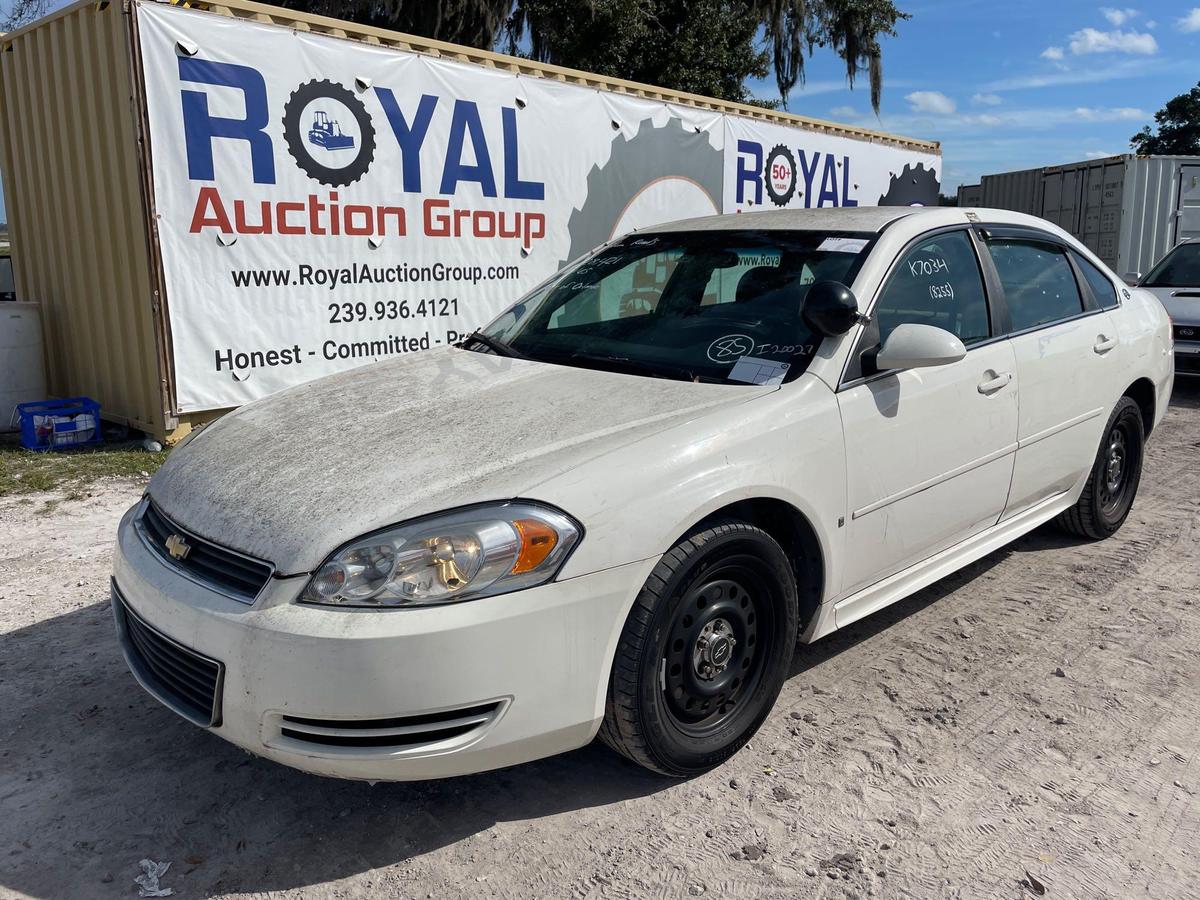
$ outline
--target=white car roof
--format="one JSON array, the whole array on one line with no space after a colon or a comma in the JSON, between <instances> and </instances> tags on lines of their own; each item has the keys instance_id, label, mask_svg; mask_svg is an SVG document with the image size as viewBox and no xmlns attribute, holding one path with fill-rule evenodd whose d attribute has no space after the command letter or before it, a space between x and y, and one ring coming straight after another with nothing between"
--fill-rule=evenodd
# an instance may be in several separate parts
<instances>
[{"instance_id":1,"label":"white car roof","mask_svg":"<svg viewBox=\"0 0 1200 900\"><path fill-rule=\"evenodd\" d=\"M815 209L794 209L764 210L687 219L639 229L637 233L660 233L681 231L756 230L838 231L876 233L897 220L918 217L924 221L911 223L917 226L935 228L950 224L976 221L1037 227L1057 234L1062 230L1042 219L1013 211L981 208L865 206Z\"/></svg>"}]
</instances>

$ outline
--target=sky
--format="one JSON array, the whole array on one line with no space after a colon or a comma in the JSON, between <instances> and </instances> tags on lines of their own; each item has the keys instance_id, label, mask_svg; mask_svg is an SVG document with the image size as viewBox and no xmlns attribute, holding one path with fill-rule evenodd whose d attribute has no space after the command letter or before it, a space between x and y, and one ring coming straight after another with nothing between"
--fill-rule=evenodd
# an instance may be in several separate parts
<instances>
[{"instance_id":1,"label":"sky","mask_svg":"<svg viewBox=\"0 0 1200 900\"><path fill-rule=\"evenodd\" d=\"M818 49L807 65L806 87L791 93L787 109L795 113L943 142L943 190L951 194L959 183L977 183L982 175L1130 152L1129 140L1170 99L1200 82L1200 5L1159 1L1119 7L1067 0L949 0L898 0L897 5L912 15L884 45L884 91L880 117L871 112L866 78L847 90L842 62L830 52ZM778 97L773 78L752 86L757 97Z\"/></svg>"},{"instance_id":2,"label":"sky","mask_svg":"<svg viewBox=\"0 0 1200 900\"><path fill-rule=\"evenodd\" d=\"M820 49L806 65L806 85L791 92L787 109L795 113L943 143L943 190L950 193L961 183L976 183L983 174L1065 163L1128 152L1130 138L1171 98L1195 86L1200 77L1200 6L1157 0L1130 7L1106 6L1072 0L897 0L912 19L899 24L897 37L884 40L884 92L880 117L870 110L868 81L861 77L852 91L847 87L843 64L832 52ZM750 85L757 97L778 98L774 79ZM3 195L0 188L0 221L4 220Z\"/></svg>"}]
</instances>

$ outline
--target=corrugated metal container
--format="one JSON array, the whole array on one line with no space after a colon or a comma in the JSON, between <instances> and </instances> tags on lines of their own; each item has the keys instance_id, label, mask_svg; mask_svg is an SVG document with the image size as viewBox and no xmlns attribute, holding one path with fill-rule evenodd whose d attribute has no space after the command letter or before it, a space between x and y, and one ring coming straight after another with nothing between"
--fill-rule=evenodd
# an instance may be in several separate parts
<instances>
[{"instance_id":1,"label":"corrugated metal container","mask_svg":"<svg viewBox=\"0 0 1200 900\"><path fill-rule=\"evenodd\" d=\"M1029 169L985 176L981 179L982 197L981 206L988 208L1008 209L1035 215L1042 215L1042 169Z\"/></svg>"},{"instance_id":2,"label":"corrugated metal container","mask_svg":"<svg viewBox=\"0 0 1200 900\"><path fill-rule=\"evenodd\" d=\"M974 185L959 185L957 192L957 206L966 208L983 206L983 193L982 184L976 184Z\"/></svg>"},{"instance_id":3,"label":"corrugated metal container","mask_svg":"<svg viewBox=\"0 0 1200 900\"><path fill-rule=\"evenodd\" d=\"M161 262L150 202L151 175L146 150L146 116L132 2L81 0L22 29L0 36L0 169L3 173L8 219L18 246L13 266L18 297L41 303L50 393L57 396L88 395L100 400L106 416L169 440L183 437L195 424L217 416L217 411L178 416ZM242 0L217 3L191 2L188 7L217 15L269 23L644 98L804 128L811 131L890 144L938 154L938 144L640 84Z\"/></svg>"},{"instance_id":4,"label":"corrugated metal container","mask_svg":"<svg viewBox=\"0 0 1200 900\"><path fill-rule=\"evenodd\" d=\"M1176 242L1189 237L1200 237L1200 156L1164 156L1144 157L1128 154L1040 169L983 176L980 203L974 205L1015 210L1040 216L1071 232L1119 274L1148 271Z\"/></svg>"},{"instance_id":5,"label":"corrugated metal container","mask_svg":"<svg viewBox=\"0 0 1200 900\"><path fill-rule=\"evenodd\" d=\"M119 3L102 2L73 5L27 28L0 37L0 104L3 108L0 166L4 174L7 213L17 252L13 259L17 296L41 304L49 390L56 396L89 395L102 398L108 416L159 435L169 428L161 324L143 195L144 173L138 150L139 125L132 85L128 22Z\"/></svg>"}]
</instances>

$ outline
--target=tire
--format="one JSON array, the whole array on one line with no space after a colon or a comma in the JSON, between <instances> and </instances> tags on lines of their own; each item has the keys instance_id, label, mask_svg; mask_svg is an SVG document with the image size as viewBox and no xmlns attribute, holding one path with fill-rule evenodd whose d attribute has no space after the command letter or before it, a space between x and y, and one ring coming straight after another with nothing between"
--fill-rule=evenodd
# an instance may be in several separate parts
<instances>
[{"instance_id":1,"label":"tire","mask_svg":"<svg viewBox=\"0 0 1200 900\"><path fill-rule=\"evenodd\" d=\"M777 542L763 530L744 522L728 521L704 528L677 543L656 565L630 611L615 654L600 737L605 743L637 764L661 774L676 777L694 776L720 765L747 743L771 710L787 674L797 636L799 608L795 578L787 556Z\"/></svg>"},{"instance_id":2,"label":"tire","mask_svg":"<svg viewBox=\"0 0 1200 900\"><path fill-rule=\"evenodd\" d=\"M1130 512L1140 481L1144 452L1144 427L1140 408L1130 397L1121 397L1110 417L1088 480L1077 503L1058 517L1057 522L1066 531L1089 540L1102 540L1117 532Z\"/></svg>"}]
</instances>

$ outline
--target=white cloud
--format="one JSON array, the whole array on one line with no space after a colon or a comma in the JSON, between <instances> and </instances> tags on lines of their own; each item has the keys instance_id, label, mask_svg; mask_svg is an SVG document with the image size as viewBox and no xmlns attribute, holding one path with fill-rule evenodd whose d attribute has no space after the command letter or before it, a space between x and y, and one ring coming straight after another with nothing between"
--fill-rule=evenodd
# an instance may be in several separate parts
<instances>
[{"instance_id":1,"label":"white cloud","mask_svg":"<svg viewBox=\"0 0 1200 900\"><path fill-rule=\"evenodd\" d=\"M859 112L856 108L846 105L834 107L830 110L830 115L841 118L854 117L858 116Z\"/></svg>"},{"instance_id":2,"label":"white cloud","mask_svg":"<svg viewBox=\"0 0 1200 900\"><path fill-rule=\"evenodd\" d=\"M1127 32L1118 30L1104 32L1090 27L1079 30L1069 36L1069 47L1073 55L1114 52L1131 54L1152 55L1158 51L1158 44L1151 34L1132 31Z\"/></svg>"},{"instance_id":3,"label":"white cloud","mask_svg":"<svg viewBox=\"0 0 1200 900\"><path fill-rule=\"evenodd\" d=\"M1043 134L1060 134L1082 124L1124 123L1147 120L1148 114L1140 110L1124 107L1037 107L1007 108L983 113L962 113L950 116L918 112L884 115L880 121L864 115L848 123L886 130L895 133L945 139L955 137L996 140L995 136L1007 136L1018 149L1025 136ZM1072 158L1078 158L1079 149L1077 136L1067 140Z\"/></svg>"},{"instance_id":4,"label":"white cloud","mask_svg":"<svg viewBox=\"0 0 1200 900\"><path fill-rule=\"evenodd\" d=\"M956 110L956 105L954 101L943 93L932 91L918 91L907 94L905 97L914 112L938 115L952 115Z\"/></svg>"},{"instance_id":5,"label":"white cloud","mask_svg":"<svg viewBox=\"0 0 1200 900\"><path fill-rule=\"evenodd\" d=\"M1146 28L1150 30L1156 29L1159 23L1155 20L1149 20L1144 23Z\"/></svg>"},{"instance_id":6,"label":"white cloud","mask_svg":"<svg viewBox=\"0 0 1200 900\"><path fill-rule=\"evenodd\" d=\"M974 105L989 106L996 106L1003 103L1003 98L994 93L977 93L972 96L971 101Z\"/></svg>"},{"instance_id":7,"label":"white cloud","mask_svg":"<svg viewBox=\"0 0 1200 900\"><path fill-rule=\"evenodd\" d=\"M1060 71L1050 72L1040 72L1001 79L983 85L982 90L999 92L1071 85L1092 84L1118 80L1140 78L1160 72L1175 71L1175 65L1162 57L1153 59L1146 58L1117 60L1103 66L1091 66L1076 70L1060 67Z\"/></svg>"},{"instance_id":8,"label":"white cloud","mask_svg":"<svg viewBox=\"0 0 1200 900\"><path fill-rule=\"evenodd\" d=\"M1099 121L1138 121L1147 118L1147 114L1140 109L1128 107L1102 108L1077 107L1074 112L1081 120L1090 122Z\"/></svg>"},{"instance_id":9,"label":"white cloud","mask_svg":"<svg viewBox=\"0 0 1200 900\"><path fill-rule=\"evenodd\" d=\"M1063 48L1056 46L1049 46L1041 54L1042 58L1050 60L1062 60L1064 56Z\"/></svg>"},{"instance_id":10,"label":"white cloud","mask_svg":"<svg viewBox=\"0 0 1200 900\"><path fill-rule=\"evenodd\" d=\"M1113 25L1119 27L1138 15L1138 11L1130 8L1115 8L1103 7L1099 10L1105 18Z\"/></svg>"},{"instance_id":11,"label":"white cloud","mask_svg":"<svg viewBox=\"0 0 1200 900\"><path fill-rule=\"evenodd\" d=\"M1177 29L1185 33L1194 33L1200 31L1200 7L1196 7L1191 9L1189 13L1177 21Z\"/></svg>"},{"instance_id":12,"label":"white cloud","mask_svg":"<svg viewBox=\"0 0 1200 900\"><path fill-rule=\"evenodd\" d=\"M1110 157L1116 155L1107 151L1094 150L1086 152L1085 151L1084 158L1090 160L1101 159Z\"/></svg>"}]
</instances>

